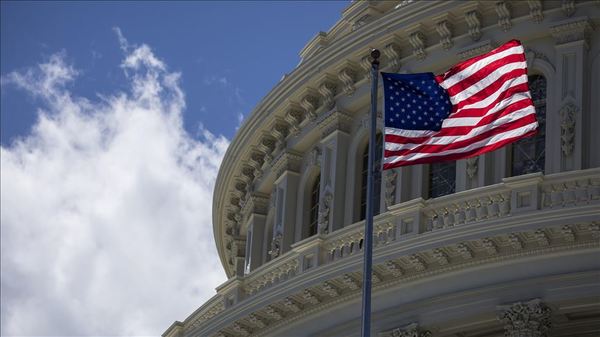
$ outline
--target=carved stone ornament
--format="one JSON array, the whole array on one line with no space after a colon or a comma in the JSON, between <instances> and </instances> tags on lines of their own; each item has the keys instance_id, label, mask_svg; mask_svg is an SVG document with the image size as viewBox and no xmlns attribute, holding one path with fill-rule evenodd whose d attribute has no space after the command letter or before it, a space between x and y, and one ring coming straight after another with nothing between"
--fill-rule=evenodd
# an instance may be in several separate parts
<instances>
[{"instance_id":1,"label":"carved stone ornament","mask_svg":"<svg viewBox=\"0 0 600 337\"><path fill-rule=\"evenodd\" d=\"M490 40L486 40L475 44L474 44L465 48L464 48L458 52L458 56L463 60L479 55L486 53L492 50L493 48L492 42Z\"/></svg>"},{"instance_id":2,"label":"carved stone ornament","mask_svg":"<svg viewBox=\"0 0 600 337\"><path fill-rule=\"evenodd\" d=\"M320 94L314 89L308 88L300 103L301 107L303 108L306 115L310 120L314 120L317 116L316 111L319 106L319 98Z\"/></svg>"},{"instance_id":3,"label":"carved stone ornament","mask_svg":"<svg viewBox=\"0 0 600 337\"><path fill-rule=\"evenodd\" d=\"M289 134L293 136L297 135L300 131L299 124L303 122L304 116L302 111L298 104L294 103L290 103L286 114L284 118L285 120L290 126L290 130ZM287 130L284 131L274 127L272 132L277 139L277 144L279 148L283 138L284 140L288 134ZM278 133L282 135L278 135Z\"/></svg>"},{"instance_id":4,"label":"carved stone ornament","mask_svg":"<svg viewBox=\"0 0 600 337\"><path fill-rule=\"evenodd\" d=\"M321 149L320 148L316 146L310 152L307 159L307 166L310 167L320 167L321 163L322 155Z\"/></svg>"},{"instance_id":5,"label":"carved stone ornament","mask_svg":"<svg viewBox=\"0 0 600 337\"><path fill-rule=\"evenodd\" d=\"M569 156L573 153L576 120L575 116L578 110L577 106L570 102L562 107L559 112L561 120L561 147L562 151L565 156Z\"/></svg>"},{"instance_id":6,"label":"carved stone ornament","mask_svg":"<svg viewBox=\"0 0 600 337\"><path fill-rule=\"evenodd\" d=\"M323 102L323 106L328 110L334 109L335 103L335 96L337 93L336 79L332 75L326 74L322 79L319 86L319 94L321 95Z\"/></svg>"},{"instance_id":7,"label":"carved stone ornament","mask_svg":"<svg viewBox=\"0 0 600 337\"><path fill-rule=\"evenodd\" d=\"M565 16L570 17L575 13L575 1L573 0L563 0L562 3L562 9Z\"/></svg>"},{"instance_id":8,"label":"carved stone ornament","mask_svg":"<svg viewBox=\"0 0 600 337\"><path fill-rule=\"evenodd\" d=\"M414 31L416 32L412 32L409 36L409 41L413 49L413 55L419 60L423 60L425 59L427 55L425 51L426 43L426 38L425 36L422 32L418 31Z\"/></svg>"},{"instance_id":9,"label":"carved stone ornament","mask_svg":"<svg viewBox=\"0 0 600 337\"><path fill-rule=\"evenodd\" d=\"M282 151L273 161L272 172L275 172L275 177L280 177L285 171L289 171L298 173L301 167L302 157L298 153L290 151Z\"/></svg>"},{"instance_id":10,"label":"carved stone ornament","mask_svg":"<svg viewBox=\"0 0 600 337\"><path fill-rule=\"evenodd\" d=\"M508 3L505 1L498 1L495 8L498 16L498 24L502 29L505 33L506 32L512 27L510 9Z\"/></svg>"},{"instance_id":11,"label":"carved stone ornament","mask_svg":"<svg viewBox=\"0 0 600 337\"><path fill-rule=\"evenodd\" d=\"M318 225L317 229L319 234L327 234L328 232L330 213L332 205L333 197L332 193L330 191L329 187L326 187L322 202L319 207L318 218Z\"/></svg>"},{"instance_id":12,"label":"carved stone ornament","mask_svg":"<svg viewBox=\"0 0 600 337\"><path fill-rule=\"evenodd\" d=\"M398 44L395 41L395 36L392 40L386 43L383 49L383 53L386 57L387 63L386 65L389 65L389 70L395 72L400 68L400 53Z\"/></svg>"},{"instance_id":13,"label":"carved stone ornament","mask_svg":"<svg viewBox=\"0 0 600 337\"><path fill-rule=\"evenodd\" d=\"M380 337L428 337L432 336L431 332L427 330L424 330L419 327L417 323L411 323L411 324L384 332L380 334Z\"/></svg>"},{"instance_id":14,"label":"carved stone ornament","mask_svg":"<svg viewBox=\"0 0 600 337\"><path fill-rule=\"evenodd\" d=\"M529 6L529 15L532 20L536 23L540 24L543 20L543 8L542 1L540 0L527 0L527 2Z\"/></svg>"},{"instance_id":15,"label":"carved stone ornament","mask_svg":"<svg viewBox=\"0 0 600 337\"><path fill-rule=\"evenodd\" d=\"M387 172L386 170L385 181L385 199L387 207L389 207L395 204L395 194L396 184L397 172L394 170L388 170Z\"/></svg>"},{"instance_id":16,"label":"carved stone ornament","mask_svg":"<svg viewBox=\"0 0 600 337\"><path fill-rule=\"evenodd\" d=\"M550 31L555 40L557 44L563 44L567 43L581 40L585 41L586 45L589 46L589 34L592 29L592 27L587 17L577 17L562 21L557 23L550 26Z\"/></svg>"},{"instance_id":17,"label":"carved stone ornament","mask_svg":"<svg viewBox=\"0 0 600 337\"><path fill-rule=\"evenodd\" d=\"M474 156L476 157L471 157L466 159L467 169L466 167L467 176L471 179L473 179L477 173L478 167L478 162L479 156Z\"/></svg>"},{"instance_id":18,"label":"carved stone ornament","mask_svg":"<svg viewBox=\"0 0 600 337\"><path fill-rule=\"evenodd\" d=\"M482 35L481 28L481 16L477 10L472 10L465 13L465 19L467 23L468 28L468 32L470 36L473 41L479 41Z\"/></svg>"},{"instance_id":19,"label":"carved stone ornament","mask_svg":"<svg viewBox=\"0 0 600 337\"><path fill-rule=\"evenodd\" d=\"M332 133L336 131L340 131L344 132L349 133L351 126L352 121L352 117L343 112L336 109L331 111L326 115L322 115L323 119L320 119L319 122L318 127L321 132L321 137L322 139L326 137Z\"/></svg>"},{"instance_id":20,"label":"carved stone ornament","mask_svg":"<svg viewBox=\"0 0 600 337\"><path fill-rule=\"evenodd\" d=\"M453 47L452 34L452 26L450 22L446 17L436 23L436 30L440 37L440 42L444 50L448 50Z\"/></svg>"},{"instance_id":21,"label":"carved stone ornament","mask_svg":"<svg viewBox=\"0 0 600 337\"><path fill-rule=\"evenodd\" d=\"M271 259L278 257L281 253L282 237L281 233L277 233L273 238L271 242L271 247L268 253L271 257Z\"/></svg>"},{"instance_id":22,"label":"carved stone ornament","mask_svg":"<svg viewBox=\"0 0 600 337\"><path fill-rule=\"evenodd\" d=\"M353 95L356 89L354 84L357 76L356 65L350 61L346 61L338 72L338 78L343 84L343 91L346 95L351 96Z\"/></svg>"},{"instance_id":23,"label":"carved stone ornament","mask_svg":"<svg viewBox=\"0 0 600 337\"><path fill-rule=\"evenodd\" d=\"M508 306L498 307L501 311L498 317L504 324L505 336L510 337L520 337L524 336L539 337L546 337L551 327L551 309L538 299L535 299L527 302L518 302Z\"/></svg>"},{"instance_id":24,"label":"carved stone ornament","mask_svg":"<svg viewBox=\"0 0 600 337\"><path fill-rule=\"evenodd\" d=\"M372 68L371 59L370 55L366 55L361 58L359 63L363 74L363 78L369 81L371 80L371 70Z\"/></svg>"}]
</instances>

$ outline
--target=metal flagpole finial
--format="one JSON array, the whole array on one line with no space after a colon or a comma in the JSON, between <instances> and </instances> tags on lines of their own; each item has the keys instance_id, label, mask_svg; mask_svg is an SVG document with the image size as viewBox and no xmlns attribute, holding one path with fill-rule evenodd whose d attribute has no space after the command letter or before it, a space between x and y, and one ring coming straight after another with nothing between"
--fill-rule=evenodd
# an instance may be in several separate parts
<instances>
[{"instance_id":1,"label":"metal flagpole finial","mask_svg":"<svg viewBox=\"0 0 600 337\"><path fill-rule=\"evenodd\" d=\"M371 56L373 60L371 61L372 65L376 64L379 65L379 58L381 54L379 50L377 49L371 49Z\"/></svg>"}]
</instances>

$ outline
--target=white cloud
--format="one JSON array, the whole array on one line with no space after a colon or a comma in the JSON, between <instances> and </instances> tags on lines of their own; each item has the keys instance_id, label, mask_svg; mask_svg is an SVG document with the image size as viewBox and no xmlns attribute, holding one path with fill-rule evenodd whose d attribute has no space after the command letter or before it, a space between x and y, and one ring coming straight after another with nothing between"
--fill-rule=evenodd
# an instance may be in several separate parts
<instances>
[{"instance_id":1,"label":"white cloud","mask_svg":"<svg viewBox=\"0 0 600 337\"><path fill-rule=\"evenodd\" d=\"M121 47L127 53L121 67L128 72L132 91L103 97L102 101L94 102L74 96L66 87L77 77L78 71L66 64L64 53L54 55L46 62L24 72L13 72L2 76L2 85L14 85L40 98L43 103L38 119L30 135L1 150L1 265L2 335L103 335L160 335L175 319L182 320L214 294L214 288L225 280L213 241L211 212L213 187L221 160L229 141L202 128L199 139L193 139L182 128L181 113L185 106L184 94L179 85L180 74L168 72L168 68L146 45L130 46L116 27Z\"/></svg>"}]
</instances>

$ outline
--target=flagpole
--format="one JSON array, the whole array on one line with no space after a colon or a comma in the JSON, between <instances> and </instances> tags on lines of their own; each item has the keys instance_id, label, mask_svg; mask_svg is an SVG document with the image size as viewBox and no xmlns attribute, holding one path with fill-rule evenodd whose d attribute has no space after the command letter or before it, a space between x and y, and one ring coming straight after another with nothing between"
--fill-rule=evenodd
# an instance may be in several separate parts
<instances>
[{"instance_id":1,"label":"flagpole","mask_svg":"<svg viewBox=\"0 0 600 337\"><path fill-rule=\"evenodd\" d=\"M363 277L361 337L369 337L371 328L371 296L372 264L373 216L374 197L373 195L374 187L374 178L375 170L380 169L375 167L374 163L376 147L377 100L378 78L379 61L380 53L376 48L371 51L372 62L371 73L371 115L368 162L367 197L364 237L364 254Z\"/></svg>"}]
</instances>

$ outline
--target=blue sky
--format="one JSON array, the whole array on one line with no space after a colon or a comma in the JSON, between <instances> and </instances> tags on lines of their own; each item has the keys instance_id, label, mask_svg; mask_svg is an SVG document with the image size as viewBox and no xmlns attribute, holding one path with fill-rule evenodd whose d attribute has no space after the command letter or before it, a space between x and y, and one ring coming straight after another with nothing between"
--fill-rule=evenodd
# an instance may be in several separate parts
<instances>
[{"instance_id":1,"label":"blue sky","mask_svg":"<svg viewBox=\"0 0 600 337\"><path fill-rule=\"evenodd\" d=\"M348 5L345 1L292 1L145 2L25 2L1 1L1 37L2 45L0 58L2 74L28 67L57 52L64 51L67 59L82 72L73 91L83 96L93 98L99 93L106 93L124 87L124 77L119 66L122 54L112 27L119 27L128 40L134 43L146 43L174 70L182 73L182 85L187 95L187 108L184 114L184 126L190 133L195 133L200 122L212 132L232 138L240 114L246 116L260 99L279 81L283 74L291 71L299 62L298 52L319 30L326 31L339 19L341 11ZM6 146L16 137L26 135L36 119L36 102L24 93L9 87L2 89L1 112L1 143Z\"/></svg>"},{"instance_id":2,"label":"blue sky","mask_svg":"<svg viewBox=\"0 0 600 337\"><path fill-rule=\"evenodd\" d=\"M1 65L0 224L1 336L159 336L174 320L183 320L216 293L214 288L226 280L214 244L212 226L212 197L216 177L224 154L241 120L283 76L299 63L298 51L320 30L329 30L348 3L342 2L1 2Z\"/></svg>"}]
</instances>

